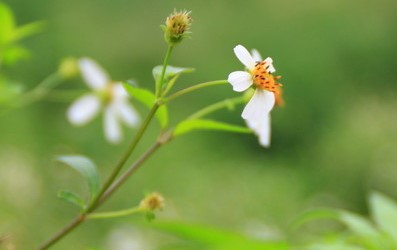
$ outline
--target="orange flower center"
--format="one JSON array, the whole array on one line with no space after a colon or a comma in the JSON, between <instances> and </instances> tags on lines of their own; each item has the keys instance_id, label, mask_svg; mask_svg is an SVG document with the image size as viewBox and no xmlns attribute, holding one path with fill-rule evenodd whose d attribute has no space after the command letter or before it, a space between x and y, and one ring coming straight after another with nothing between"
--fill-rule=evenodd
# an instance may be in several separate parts
<instances>
[{"instance_id":1,"label":"orange flower center","mask_svg":"<svg viewBox=\"0 0 397 250\"><path fill-rule=\"evenodd\" d=\"M253 82L255 85L257 87L274 93L276 98L276 104L280 106L283 102L282 97L282 92L281 88L282 84L277 82L276 81L282 77L280 76L273 76L268 70L270 66L267 62L263 61L257 63L251 73L253 78Z\"/></svg>"}]
</instances>

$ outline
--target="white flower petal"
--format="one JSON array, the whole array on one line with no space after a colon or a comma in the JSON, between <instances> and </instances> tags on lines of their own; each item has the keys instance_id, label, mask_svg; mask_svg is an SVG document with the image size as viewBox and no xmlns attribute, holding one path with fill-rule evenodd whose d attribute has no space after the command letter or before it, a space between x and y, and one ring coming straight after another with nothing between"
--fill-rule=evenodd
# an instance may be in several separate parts
<instances>
[{"instance_id":1,"label":"white flower petal","mask_svg":"<svg viewBox=\"0 0 397 250\"><path fill-rule=\"evenodd\" d=\"M270 112L273 107L275 103L275 98L274 93L271 92L266 90L256 89L255 93L251 99L247 104L244 109L242 115L243 118L250 121L249 122L253 125L251 126L257 126L260 122L262 117Z\"/></svg>"},{"instance_id":2,"label":"white flower petal","mask_svg":"<svg viewBox=\"0 0 397 250\"><path fill-rule=\"evenodd\" d=\"M105 108L104 115L104 130L105 136L108 141L112 143L116 143L120 142L122 137L122 133L118 118L118 116L115 109L113 105L110 105Z\"/></svg>"},{"instance_id":3,"label":"white flower petal","mask_svg":"<svg viewBox=\"0 0 397 250\"><path fill-rule=\"evenodd\" d=\"M267 114L263 116L258 127L253 131L258 135L259 139L259 143L264 147L268 147L270 146L271 130L270 114Z\"/></svg>"},{"instance_id":4,"label":"white flower petal","mask_svg":"<svg viewBox=\"0 0 397 250\"><path fill-rule=\"evenodd\" d=\"M118 101L116 105L117 105L117 111L119 116L121 120L125 122L125 124L126 124L131 127L135 127L139 122L139 116L137 112L128 102L129 101Z\"/></svg>"},{"instance_id":5,"label":"white flower petal","mask_svg":"<svg viewBox=\"0 0 397 250\"><path fill-rule=\"evenodd\" d=\"M70 122L74 125L78 126L86 124L88 122L93 119L93 118L98 112L100 108L101 104L100 100L95 95L91 94L88 94L81 97L74 102L69 108L67 112L67 117Z\"/></svg>"},{"instance_id":6,"label":"white flower petal","mask_svg":"<svg viewBox=\"0 0 397 250\"><path fill-rule=\"evenodd\" d=\"M118 82L111 85L113 86L113 90L112 88L115 98L120 99L127 99L129 96L125 89L124 88L122 84L123 83Z\"/></svg>"},{"instance_id":7,"label":"white flower petal","mask_svg":"<svg viewBox=\"0 0 397 250\"><path fill-rule=\"evenodd\" d=\"M268 70L271 74L272 73L276 71L273 65L273 61L272 58L268 57L264 60L269 66Z\"/></svg>"},{"instance_id":8,"label":"white flower petal","mask_svg":"<svg viewBox=\"0 0 397 250\"><path fill-rule=\"evenodd\" d=\"M234 49L234 52L237 57L244 66L246 66L247 69L252 70L255 66L256 63L254 59L251 55L246 48L241 45L237 45Z\"/></svg>"},{"instance_id":9,"label":"white flower petal","mask_svg":"<svg viewBox=\"0 0 397 250\"><path fill-rule=\"evenodd\" d=\"M95 90L104 88L109 81L109 78L106 72L93 60L89 58L83 58L79 60L79 67L82 74L83 79L84 79L88 86Z\"/></svg>"},{"instance_id":10,"label":"white flower petal","mask_svg":"<svg viewBox=\"0 0 397 250\"><path fill-rule=\"evenodd\" d=\"M241 92L247 89L253 84L252 77L248 72L242 71L235 71L231 73L230 73L228 77L228 82L233 86L233 90L239 92Z\"/></svg>"},{"instance_id":11,"label":"white flower petal","mask_svg":"<svg viewBox=\"0 0 397 250\"><path fill-rule=\"evenodd\" d=\"M262 58L258 50L254 49L252 49L251 52L252 57L255 61L256 62L261 62L262 60Z\"/></svg>"}]
</instances>

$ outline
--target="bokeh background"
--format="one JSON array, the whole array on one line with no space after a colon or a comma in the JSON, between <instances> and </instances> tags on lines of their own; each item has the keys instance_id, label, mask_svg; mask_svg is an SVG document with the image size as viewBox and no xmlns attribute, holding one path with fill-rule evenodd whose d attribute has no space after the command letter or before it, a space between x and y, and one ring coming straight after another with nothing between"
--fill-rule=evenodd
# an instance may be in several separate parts
<instances>
[{"instance_id":1,"label":"bokeh background","mask_svg":"<svg viewBox=\"0 0 397 250\"><path fill-rule=\"evenodd\" d=\"M70 0L66 1L36 0L5 0L15 13L19 24L40 20L46 21L45 31L24 41L23 45L33 52L32 58L4 71L12 78L23 83L29 89L56 70L61 60L68 56L89 56L101 63L114 79L135 79L142 87L153 89L151 69L162 62L166 47L159 26L174 8L192 10L193 19L192 36L175 49L170 65L197 68L194 73L181 77L177 89L208 80L225 79L230 72L241 68L231 49L237 44L258 49L264 56L271 56L284 85L286 106L272 111L272 146L268 149L260 148L255 136L214 132L194 132L179 138L155 154L111 200L102 210L123 208L136 204L146 191L159 191L166 197L167 207L158 215L159 219L172 219L203 224L267 237L286 238L290 222L307 209L320 206L343 208L367 214L366 197L370 190L379 190L397 199L397 75L397 2L390 0L369 1L345 0L217 1ZM10 236L19 249L32 249L76 215L76 209L56 198L57 190L65 188L84 193L85 186L81 178L71 170L53 162L55 154L85 154L97 163L104 178L123 151L134 131L126 131L126 138L120 146L109 145L103 138L101 119L81 128L74 128L64 118L69 102L44 101L0 116L0 234ZM161 240L167 240L149 230L150 226L139 216L108 221L88 222L65 239L53 249L123 249L113 243L132 238L141 245L139 249L155 249ZM228 86L218 86L176 100L169 108L174 123L207 104L238 95ZM240 106L235 110L216 113L214 118L243 125ZM154 122L134 158L155 138L158 126ZM64 83L63 88L86 89L79 79ZM137 104L142 115L148 110Z\"/></svg>"}]
</instances>

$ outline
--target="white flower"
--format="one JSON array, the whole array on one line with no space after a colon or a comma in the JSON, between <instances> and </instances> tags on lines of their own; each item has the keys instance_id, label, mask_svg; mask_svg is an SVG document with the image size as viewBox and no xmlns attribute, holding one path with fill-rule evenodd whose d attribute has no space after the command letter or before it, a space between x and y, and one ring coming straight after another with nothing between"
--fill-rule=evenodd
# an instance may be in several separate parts
<instances>
[{"instance_id":1,"label":"white flower","mask_svg":"<svg viewBox=\"0 0 397 250\"><path fill-rule=\"evenodd\" d=\"M90 121L103 109L104 115L104 130L106 139L113 143L121 142L122 136L121 123L123 123L130 127L136 126L139 121L138 115L136 111L131 105L128 100L129 97L120 82L112 82L106 72L94 61L88 58L83 58L78 61L79 68L85 81L85 82L92 91L78 98L69 108L67 112L67 118L73 125L78 126L84 125Z\"/></svg>"},{"instance_id":2,"label":"white flower","mask_svg":"<svg viewBox=\"0 0 397 250\"><path fill-rule=\"evenodd\" d=\"M265 147L270 146L270 112L275 104L280 104L281 100L281 84L275 81L281 77L271 75L275 70L273 64L273 60L269 57L262 61L262 59L258 51L253 50L251 55L246 48L241 45L237 45L234 49L235 54L242 64L246 67L246 71L235 71L229 74L228 79L232 86L234 91L241 92L246 90L252 86L255 86L255 92L251 99L245 107L242 113L242 117L246 120L248 127L254 131L258 135L260 144Z\"/></svg>"}]
</instances>

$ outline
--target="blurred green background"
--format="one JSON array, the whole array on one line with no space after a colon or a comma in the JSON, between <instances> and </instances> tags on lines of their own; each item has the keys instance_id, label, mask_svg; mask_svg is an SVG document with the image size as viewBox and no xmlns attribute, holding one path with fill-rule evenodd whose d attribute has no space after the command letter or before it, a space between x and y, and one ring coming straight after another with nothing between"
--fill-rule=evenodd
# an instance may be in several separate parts
<instances>
[{"instance_id":1,"label":"blurred green background","mask_svg":"<svg viewBox=\"0 0 397 250\"><path fill-rule=\"evenodd\" d=\"M170 65L197 68L196 72L182 77L176 87L181 88L207 80L226 79L229 73L242 67L231 50L237 44L258 49L264 57L271 56L284 85L286 106L272 111L272 145L270 149L261 149L255 136L214 132L195 132L179 138L160 150L110 201L102 210L123 208L137 204L145 191L160 191L166 198L167 206L158 219L174 219L226 228L262 237L287 238L286 231L291 221L307 209L320 206L339 207L366 214L366 196L371 189L379 190L397 199L397 75L397 2L391 0L369 1L320 0L240 1L188 1L86 0L50 1L5 0L15 13L19 25L41 19L47 22L44 32L23 41L23 45L33 52L32 58L4 71L11 78L23 83L28 90L56 70L61 60L68 56L89 56L100 62L114 79L136 79L142 87L153 89L151 69L162 62L166 47L159 26L174 8L192 10L193 19L192 36L176 48ZM98 164L103 179L123 151L134 131L128 131L123 144L113 147L103 139L101 119L81 128L74 128L66 121L65 112L70 103L43 102L0 116L0 234L10 234L18 249L32 249L71 219L77 210L56 198L57 190L66 188L79 192L86 191L82 179L71 170L53 162L54 155L75 153L88 155ZM123 234L132 235L147 244L136 249L156 249L158 235L140 233L141 225L151 228L139 216L108 221L88 222L62 241L54 249L123 249L113 245L113 240ZM218 86L176 100L169 108L174 123L204 105L238 95L228 86ZM242 125L241 107L231 112L219 112L213 117ZM138 151L142 152L155 137L158 125L154 123ZM85 88L80 80L67 82L63 88ZM137 105L142 116L146 108Z\"/></svg>"}]
</instances>

